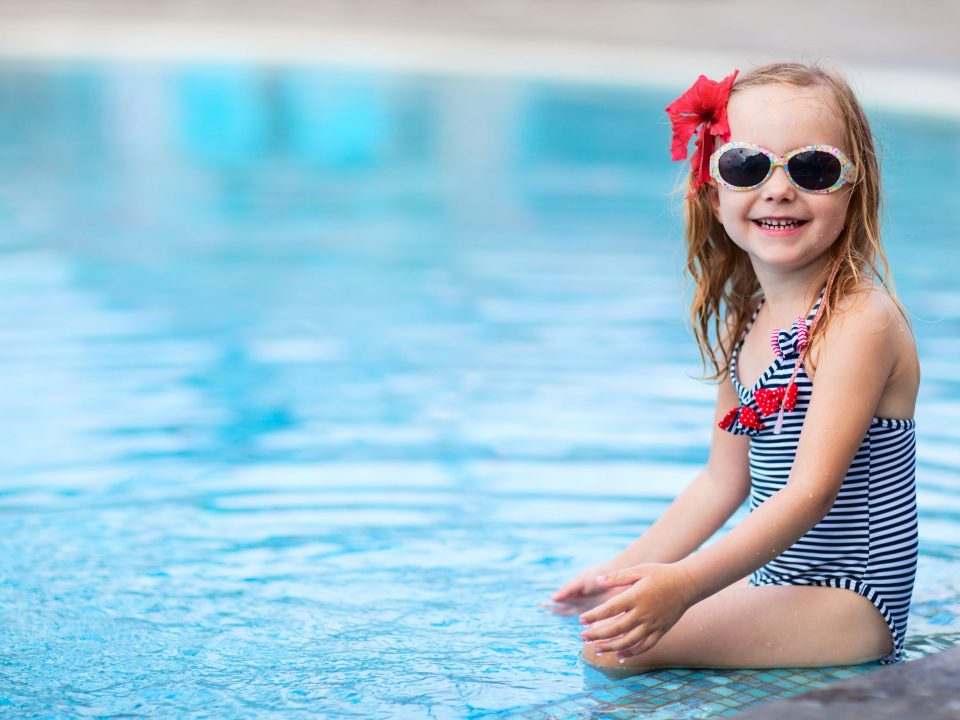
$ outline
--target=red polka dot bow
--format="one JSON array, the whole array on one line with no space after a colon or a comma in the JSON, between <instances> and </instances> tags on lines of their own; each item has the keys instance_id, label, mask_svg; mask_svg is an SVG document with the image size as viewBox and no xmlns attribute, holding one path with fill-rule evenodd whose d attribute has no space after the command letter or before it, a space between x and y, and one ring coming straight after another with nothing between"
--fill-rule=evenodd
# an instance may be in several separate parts
<instances>
[{"instance_id":1,"label":"red polka dot bow","mask_svg":"<svg viewBox=\"0 0 960 720\"><path fill-rule=\"evenodd\" d=\"M753 393L753 397L762 415L771 415L779 411L781 404L787 412L791 412L796 408L797 394L797 385L792 383L786 387L782 386L771 388L761 388Z\"/></svg>"},{"instance_id":2,"label":"red polka dot bow","mask_svg":"<svg viewBox=\"0 0 960 720\"><path fill-rule=\"evenodd\" d=\"M736 429L735 425L749 434L763 430L765 426L760 417L779 413L781 409L786 412L792 412L796 407L798 388L794 382L795 374L787 385L768 388L759 388L752 394L752 401L756 404L759 414L747 405L739 405L727 413L718 425L725 430ZM791 357L798 357L797 363L808 347L809 332L805 317L798 316L790 333L779 329L774 329L770 338L771 347L775 355L782 360Z\"/></svg>"},{"instance_id":3,"label":"red polka dot bow","mask_svg":"<svg viewBox=\"0 0 960 720\"><path fill-rule=\"evenodd\" d=\"M765 427L756 411L747 405L739 405L729 411L719 423L720 429L729 430L737 425L746 431L760 431Z\"/></svg>"},{"instance_id":4,"label":"red polka dot bow","mask_svg":"<svg viewBox=\"0 0 960 720\"><path fill-rule=\"evenodd\" d=\"M752 400L757 406L758 412L748 405L739 405L730 410L718 424L721 429L727 430L739 428L751 435L762 430L766 427L760 418L779 412L781 405L786 412L792 412L796 406L798 389L796 384L791 383L787 386L781 386L770 388L759 388L752 394Z\"/></svg>"}]
</instances>

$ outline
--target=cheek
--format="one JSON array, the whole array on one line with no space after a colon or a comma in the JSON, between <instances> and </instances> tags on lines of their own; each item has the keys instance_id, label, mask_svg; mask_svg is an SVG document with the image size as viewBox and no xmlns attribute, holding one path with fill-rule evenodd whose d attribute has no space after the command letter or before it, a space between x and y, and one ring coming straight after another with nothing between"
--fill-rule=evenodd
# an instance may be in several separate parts
<instances>
[{"instance_id":1,"label":"cheek","mask_svg":"<svg viewBox=\"0 0 960 720\"><path fill-rule=\"evenodd\" d=\"M746 193L735 193L727 191L720 194L719 201L718 215L720 222L726 226L732 222L743 220L748 212L750 204L743 196Z\"/></svg>"},{"instance_id":2,"label":"cheek","mask_svg":"<svg viewBox=\"0 0 960 720\"><path fill-rule=\"evenodd\" d=\"M821 221L817 233L817 239L827 243L831 244L838 238L846 223L849 200L849 196L842 197L831 197L825 198L816 211Z\"/></svg>"},{"instance_id":3,"label":"cheek","mask_svg":"<svg viewBox=\"0 0 960 720\"><path fill-rule=\"evenodd\" d=\"M845 193L836 197L824 198L824 203L819 212L827 225L838 230L843 228L846 223L849 201L849 195Z\"/></svg>"}]
</instances>

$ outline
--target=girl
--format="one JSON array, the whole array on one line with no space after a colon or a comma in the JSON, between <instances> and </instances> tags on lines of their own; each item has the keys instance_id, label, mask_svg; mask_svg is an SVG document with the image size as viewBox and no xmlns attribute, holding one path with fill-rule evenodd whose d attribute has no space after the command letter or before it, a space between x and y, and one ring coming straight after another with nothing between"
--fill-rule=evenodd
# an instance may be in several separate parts
<instances>
[{"instance_id":1,"label":"girl","mask_svg":"<svg viewBox=\"0 0 960 720\"><path fill-rule=\"evenodd\" d=\"M554 593L553 602L594 608L582 614L585 659L594 665L637 672L662 667L759 668L777 666L820 666L901 660L917 557L914 414L920 368L906 316L894 294L879 234L880 177L870 129L860 104L843 78L815 66L773 63L717 83L703 77L666 109L674 124L674 159L685 158L688 138L701 125L684 202L689 271L696 285L691 314L701 355L720 381L708 464L653 526L614 559L580 573ZM710 546L697 550L749 496L751 512L743 522Z\"/></svg>"}]
</instances>

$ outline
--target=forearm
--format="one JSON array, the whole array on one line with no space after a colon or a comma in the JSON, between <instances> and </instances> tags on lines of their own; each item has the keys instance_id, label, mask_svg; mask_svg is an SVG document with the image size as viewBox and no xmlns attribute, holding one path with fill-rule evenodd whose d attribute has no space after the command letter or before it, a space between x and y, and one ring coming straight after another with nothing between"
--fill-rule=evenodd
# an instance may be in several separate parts
<instances>
[{"instance_id":1,"label":"forearm","mask_svg":"<svg viewBox=\"0 0 960 720\"><path fill-rule=\"evenodd\" d=\"M745 500L746 490L734 483L721 481L711 475L705 467L673 502L667 510L641 537L612 560L612 566L620 568L643 563L666 563L678 561L686 557L717 531Z\"/></svg>"},{"instance_id":2,"label":"forearm","mask_svg":"<svg viewBox=\"0 0 960 720\"><path fill-rule=\"evenodd\" d=\"M788 484L766 500L741 523L718 541L681 561L678 565L685 571L689 579L693 603L698 602L752 573L784 552L826 515L833 502L833 498L797 485Z\"/></svg>"}]
</instances>

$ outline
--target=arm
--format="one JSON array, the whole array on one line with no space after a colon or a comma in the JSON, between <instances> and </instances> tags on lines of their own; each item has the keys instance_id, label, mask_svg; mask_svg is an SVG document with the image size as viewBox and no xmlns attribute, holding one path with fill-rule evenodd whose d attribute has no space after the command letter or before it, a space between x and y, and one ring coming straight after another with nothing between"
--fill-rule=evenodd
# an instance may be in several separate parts
<instances>
[{"instance_id":1,"label":"arm","mask_svg":"<svg viewBox=\"0 0 960 720\"><path fill-rule=\"evenodd\" d=\"M818 363L815 387L801 433L796 456L786 485L767 500L739 525L713 545L678 564L691 578L691 604L713 594L776 558L823 518L833 505L843 480L868 428L894 367L896 339L890 333L896 329L888 304L872 296L852 311L840 314L827 330L822 347L828 348Z\"/></svg>"},{"instance_id":2,"label":"arm","mask_svg":"<svg viewBox=\"0 0 960 720\"><path fill-rule=\"evenodd\" d=\"M707 464L660 518L635 542L614 558L610 565L617 568L648 562L666 563L682 560L716 532L742 504L749 493L750 481L747 453L749 439L745 436L736 436L720 429L718 425L724 414L739 402L731 383L725 377L719 385L715 410L709 458Z\"/></svg>"},{"instance_id":3,"label":"arm","mask_svg":"<svg viewBox=\"0 0 960 720\"><path fill-rule=\"evenodd\" d=\"M600 649L620 651L633 656L654 646L690 606L751 573L782 553L822 518L832 506L850 464L864 436L890 378L896 359L891 305L872 296L854 310L838 313L825 335L813 393L787 484L722 539L681 561L666 565L644 565L611 574L605 585L632 585L628 589L580 618L582 623L593 623L583 638L599 642Z\"/></svg>"},{"instance_id":4,"label":"arm","mask_svg":"<svg viewBox=\"0 0 960 720\"><path fill-rule=\"evenodd\" d=\"M673 502L664 514L633 543L608 562L589 568L566 583L550 598L555 602L564 602L598 594L609 589L596 583L596 575L643 563L667 563L683 559L717 531L745 500L749 491L750 481L747 455L748 437L736 436L719 429L717 425L725 413L738 402L732 383L724 378L718 389L709 459L705 467Z\"/></svg>"}]
</instances>

